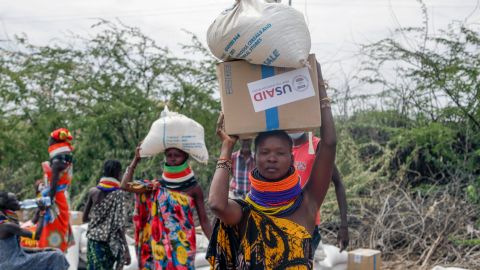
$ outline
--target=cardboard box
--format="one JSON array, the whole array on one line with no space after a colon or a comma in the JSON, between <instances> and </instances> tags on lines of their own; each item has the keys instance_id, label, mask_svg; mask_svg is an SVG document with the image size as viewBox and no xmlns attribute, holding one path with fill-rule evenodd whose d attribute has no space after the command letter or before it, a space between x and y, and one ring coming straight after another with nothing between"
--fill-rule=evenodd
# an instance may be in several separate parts
<instances>
[{"instance_id":1,"label":"cardboard box","mask_svg":"<svg viewBox=\"0 0 480 270\"><path fill-rule=\"evenodd\" d=\"M381 252L377 250L369 249L355 249L357 250L350 251L348 257L348 270L380 270L382 263L381 256Z\"/></svg>"},{"instance_id":2,"label":"cardboard box","mask_svg":"<svg viewBox=\"0 0 480 270\"><path fill-rule=\"evenodd\" d=\"M31 209L22 209L14 212L17 214L19 222L25 222L33 218L35 213L37 209L38 208L33 208Z\"/></svg>"},{"instance_id":3,"label":"cardboard box","mask_svg":"<svg viewBox=\"0 0 480 270\"><path fill-rule=\"evenodd\" d=\"M82 219L83 217L83 212L79 211L70 211L70 224L73 225L82 225L83 223Z\"/></svg>"},{"instance_id":4,"label":"cardboard box","mask_svg":"<svg viewBox=\"0 0 480 270\"><path fill-rule=\"evenodd\" d=\"M19 210L14 212L16 213L18 217L18 221L21 222L25 222L25 216L23 212L24 212L23 210Z\"/></svg>"},{"instance_id":5,"label":"cardboard box","mask_svg":"<svg viewBox=\"0 0 480 270\"><path fill-rule=\"evenodd\" d=\"M242 138L255 136L257 132L280 129L285 130L312 130L321 126L320 109L318 94L318 82L315 55L311 54L309 58L310 69L304 69L307 79L300 69L283 68L254 65L242 60L222 62L217 65L217 70L222 108L225 118L225 129L228 134L238 135ZM285 97L298 95L305 90L307 86L313 96L305 97L299 100L264 110L265 106L256 106L259 111L255 112L254 102L283 98L285 103ZM264 82L256 82L265 78L274 79L280 74L284 74L285 77L270 84L268 80ZM269 91L262 91L261 86Z\"/></svg>"}]
</instances>

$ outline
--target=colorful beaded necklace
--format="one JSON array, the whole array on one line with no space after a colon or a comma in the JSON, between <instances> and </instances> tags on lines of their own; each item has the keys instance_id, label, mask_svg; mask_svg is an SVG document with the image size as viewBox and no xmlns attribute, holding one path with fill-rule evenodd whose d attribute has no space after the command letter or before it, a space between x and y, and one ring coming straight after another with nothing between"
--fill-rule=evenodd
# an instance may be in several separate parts
<instances>
[{"instance_id":1,"label":"colorful beaded necklace","mask_svg":"<svg viewBox=\"0 0 480 270\"><path fill-rule=\"evenodd\" d=\"M109 192L114 191L120 189L120 184L118 180L112 177L102 177L99 182L97 186L97 188L105 192Z\"/></svg>"},{"instance_id":2,"label":"colorful beaded necklace","mask_svg":"<svg viewBox=\"0 0 480 270\"><path fill-rule=\"evenodd\" d=\"M193 172L189 166L187 160L183 164L176 166L170 166L166 164L164 165L164 169L162 174L162 178L160 182L163 186L169 189L177 190L181 190L186 189L192 186L197 183L195 176Z\"/></svg>"},{"instance_id":3,"label":"colorful beaded necklace","mask_svg":"<svg viewBox=\"0 0 480 270\"><path fill-rule=\"evenodd\" d=\"M268 181L255 169L250 173L249 178L251 185L251 189L246 198L246 201L258 210L268 215L273 215L279 217L284 217L290 215L298 209L303 200L303 196L298 173L294 167L291 167L286 177L278 181Z\"/></svg>"}]
</instances>

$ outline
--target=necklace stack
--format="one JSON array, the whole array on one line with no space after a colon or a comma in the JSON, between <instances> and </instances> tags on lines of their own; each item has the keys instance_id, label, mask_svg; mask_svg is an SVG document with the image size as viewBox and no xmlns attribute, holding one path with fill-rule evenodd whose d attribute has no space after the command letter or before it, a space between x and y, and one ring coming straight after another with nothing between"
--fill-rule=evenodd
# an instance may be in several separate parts
<instances>
[{"instance_id":1,"label":"necklace stack","mask_svg":"<svg viewBox=\"0 0 480 270\"><path fill-rule=\"evenodd\" d=\"M120 188L120 184L118 180L112 177L102 177L100 180L98 186L97 184L97 188L105 192L109 192L117 190Z\"/></svg>"},{"instance_id":2,"label":"necklace stack","mask_svg":"<svg viewBox=\"0 0 480 270\"><path fill-rule=\"evenodd\" d=\"M160 182L163 186L169 189L180 191L189 188L197 183L195 176L193 172L189 166L187 160L183 164L176 166L170 166L166 164L164 165L164 169L162 174L162 178Z\"/></svg>"},{"instance_id":3,"label":"necklace stack","mask_svg":"<svg viewBox=\"0 0 480 270\"><path fill-rule=\"evenodd\" d=\"M246 198L246 201L256 209L264 213L264 214L282 217L288 216L295 212L301 204L303 200L303 196L298 173L293 167L291 167L287 176L280 180L272 182L267 180L261 176L257 169L254 169L249 176L249 178L251 185L251 189Z\"/></svg>"}]
</instances>

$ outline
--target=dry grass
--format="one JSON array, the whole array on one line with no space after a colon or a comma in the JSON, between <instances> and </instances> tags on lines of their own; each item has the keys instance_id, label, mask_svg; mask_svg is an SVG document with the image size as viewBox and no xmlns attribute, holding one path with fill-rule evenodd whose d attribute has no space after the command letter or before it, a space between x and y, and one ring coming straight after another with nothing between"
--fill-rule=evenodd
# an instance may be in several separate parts
<instances>
[{"instance_id":1,"label":"dry grass","mask_svg":"<svg viewBox=\"0 0 480 270\"><path fill-rule=\"evenodd\" d=\"M371 190L371 196L362 198L349 205L351 214L349 215L351 248L366 247L377 249L382 251L385 269L430 269L435 265L441 265L456 266L471 269L480 269L480 245L467 244L468 240L480 238L480 231L474 229L474 223L478 215L478 209L465 201L460 187L453 178L451 184L437 188L433 185L430 190L418 191L409 191L395 184L390 184ZM323 235L326 242L335 243L336 235L336 228L332 223L323 225Z\"/></svg>"}]
</instances>

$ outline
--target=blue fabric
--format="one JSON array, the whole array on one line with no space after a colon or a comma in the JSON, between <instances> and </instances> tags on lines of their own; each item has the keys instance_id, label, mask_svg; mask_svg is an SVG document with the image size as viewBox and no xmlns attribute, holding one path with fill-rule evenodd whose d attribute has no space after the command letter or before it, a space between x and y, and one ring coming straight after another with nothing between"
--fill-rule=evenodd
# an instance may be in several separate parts
<instances>
[{"instance_id":1,"label":"blue fabric","mask_svg":"<svg viewBox=\"0 0 480 270\"><path fill-rule=\"evenodd\" d=\"M50 223L54 221L55 219L52 213L52 209L51 207L46 210L44 218L44 222L46 223L50 222ZM56 192L61 192L67 190L68 186L67 184L63 184L57 186ZM50 188L49 186L45 188L44 188L41 193L42 193L42 197L49 197L50 195Z\"/></svg>"},{"instance_id":2,"label":"blue fabric","mask_svg":"<svg viewBox=\"0 0 480 270\"><path fill-rule=\"evenodd\" d=\"M268 109L265 111L266 123L266 130L269 131L278 129L279 127L278 109L279 108L276 107ZM261 67L262 79L263 79L274 76L275 75L273 67L269 66L262 65Z\"/></svg>"},{"instance_id":3,"label":"blue fabric","mask_svg":"<svg viewBox=\"0 0 480 270\"><path fill-rule=\"evenodd\" d=\"M115 191L120 189L121 188L115 187L108 188L100 186L97 186L95 187L102 191L108 193Z\"/></svg>"},{"instance_id":4,"label":"blue fabric","mask_svg":"<svg viewBox=\"0 0 480 270\"><path fill-rule=\"evenodd\" d=\"M315 254L315 251L318 247L321 241L321 237L320 230L317 224L314 229L314 231L312 237L312 249Z\"/></svg>"},{"instance_id":5,"label":"blue fabric","mask_svg":"<svg viewBox=\"0 0 480 270\"><path fill-rule=\"evenodd\" d=\"M0 239L0 269L5 270L29 270L33 269L38 270L64 270L68 269L69 265L63 253L59 250L53 251L46 251L31 253L26 252L19 246L19 240L17 236L12 236L5 239Z\"/></svg>"},{"instance_id":6,"label":"blue fabric","mask_svg":"<svg viewBox=\"0 0 480 270\"><path fill-rule=\"evenodd\" d=\"M65 191L68 187L68 185L66 184L61 184L63 185L58 185L57 188L56 192L58 192ZM50 186L47 186L49 187L44 188L41 193L42 193L42 197L45 197L49 196L50 188Z\"/></svg>"}]
</instances>

